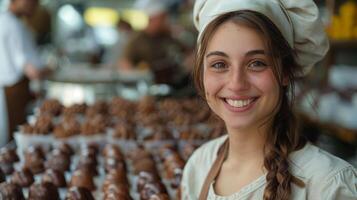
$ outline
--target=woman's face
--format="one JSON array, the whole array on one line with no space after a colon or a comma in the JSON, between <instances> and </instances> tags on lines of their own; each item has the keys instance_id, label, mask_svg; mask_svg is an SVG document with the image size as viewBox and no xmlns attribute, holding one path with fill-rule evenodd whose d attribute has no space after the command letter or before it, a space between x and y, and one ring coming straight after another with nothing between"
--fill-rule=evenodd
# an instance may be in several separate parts
<instances>
[{"instance_id":1,"label":"woman's face","mask_svg":"<svg viewBox=\"0 0 357 200\"><path fill-rule=\"evenodd\" d=\"M203 81L206 98L210 107L218 116L224 120L228 130L247 130L258 127L263 123L272 115L279 98L279 85L273 73L269 53L265 47L263 37L253 29L246 26L234 24L233 22L226 22L219 27L212 37L207 47L204 60L204 66Z\"/></svg>"}]
</instances>

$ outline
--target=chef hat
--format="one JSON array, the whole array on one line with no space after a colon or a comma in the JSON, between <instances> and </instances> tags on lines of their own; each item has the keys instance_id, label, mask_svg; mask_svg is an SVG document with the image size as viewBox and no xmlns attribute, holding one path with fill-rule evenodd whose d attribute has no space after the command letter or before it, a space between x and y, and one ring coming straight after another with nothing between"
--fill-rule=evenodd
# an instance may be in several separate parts
<instances>
[{"instance_id":1,"label":"chef hat","mask_svg":"<svg viewBox=\"0 0 357 200\"><path fill-rule=\"evenodd\" d=\"M319 17L318 9L313 1L314 0L217 0L196 0L194 7L193 19L195 25L199 32L198 42L199 41L203 31L207 26L211 22L219 16L225 13L242 10L248 10L258 12L266 16L275 24L289 44L296 51L296 60L303 68L303 75L307 74L316 63L324 57L328 50L329 46L328 39L324 31L324 27Z\"/></svg>"},{"instance_id":2,"label":"chef hat","mask_svg":"<svg viewBox=\"0 0 357 200\"><path fill-rule=\"evenodd\" d=\"M168 7L167 9L166 1L160 0L137 0L134 5L135 8L141 10L150 17L153 16L160 14L167 11Z\"/></svg>"}]
</instances>

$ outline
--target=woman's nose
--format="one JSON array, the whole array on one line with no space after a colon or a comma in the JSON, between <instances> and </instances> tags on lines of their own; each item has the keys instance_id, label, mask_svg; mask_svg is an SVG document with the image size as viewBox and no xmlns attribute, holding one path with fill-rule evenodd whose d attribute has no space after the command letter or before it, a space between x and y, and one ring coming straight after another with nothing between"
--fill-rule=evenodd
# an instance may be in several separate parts
<instances>
[{"instance_id":1,"label":"woman's nose","mask_svg":"<svg viewBox=\"0 0 357 200\"><path fill-rule=\"evenodd\" d=\"M229 89L233 91L239 91L246 90L249 88L249 84L248 77L245 71L241 69L235 69L231 71L229 76L228 89Z\"/></svg>"}]
</instances>

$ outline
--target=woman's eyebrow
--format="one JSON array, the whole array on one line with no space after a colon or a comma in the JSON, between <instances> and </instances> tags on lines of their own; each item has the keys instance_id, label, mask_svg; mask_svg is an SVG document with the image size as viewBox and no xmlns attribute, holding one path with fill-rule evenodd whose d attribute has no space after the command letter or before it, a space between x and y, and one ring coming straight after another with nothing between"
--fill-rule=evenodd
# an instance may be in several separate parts
<instances>
[{"instance_id":1,"label":"woman's eyebrow","mask_svg":"<svg viewBox=\"0 0 357 200\"><path fill-rule=\"evenodd\" d=\"M226 58L230 57L225 53L220 51L212 51L214 52L209 52L206 56L206 58L212 56L219 56L228 57Z\"/></svg>"},{"instance_id":2,"label":"woman's eyebrow","mask_svg":"<svg viewBox=\"0 0 357 200\"><path fill-rule=\"evenodd\" d=\"M261 54L266 55L266 52L265 51L261 49L256 49L258 50L253 50L249 51L244 55L248 56L252 56L257 54Z\"/></svg>"},{"instance_id":3,"label":"woman's eyebrow","mask_svg":"<svg viewBox=\"0 0 357 200\"><path fill-rule=\"evenodd\" d=\"M259 54L266 55L268 54L262 49L256 49L258 50L254 50L248 51L249 52L245 53L245 56L251 56ZM220 51L211 51L213 52L209 52L206 56L206 58L210 57L211 56L219 56L228 57L226 58L230 57L225 53Z\"/></svg>"}]
</instances>

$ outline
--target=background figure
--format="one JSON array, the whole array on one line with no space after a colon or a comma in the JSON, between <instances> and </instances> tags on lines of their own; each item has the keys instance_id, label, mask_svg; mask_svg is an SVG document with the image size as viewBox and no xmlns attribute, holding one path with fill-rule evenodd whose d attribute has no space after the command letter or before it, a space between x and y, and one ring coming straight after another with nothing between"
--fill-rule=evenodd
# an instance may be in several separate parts
<instances>
[{"instance_id":1,"label":"background figure","mask_svg":"<svg viewBox=\"0 0 357 200\"><path fill-rule=\"evenodd\" d=\"M133 36L125 47L123 57L120 61L120 69L125 70L129 70L135 68L149 68L154 74L156 83L162 83L173 84L181 73L181 65L183 58L182 58L185 48L180 42L172 37L170 32L170 28L168 25L168 15L167 10L168 8L164 1L158 0L141 0L137 2L136 7L143 10L148 15L149 19L147 27Z\"/></svg>"},{"instance_id":2,"label":"background figure","mask_svg":"<svg viewBox=\"0 0 357 200\"><path fill-rule=\"evenodd\" d=\"M1 114L0 118L2 127L0 131L1 137L1 145L6 143L11 137L16 128L16 126L25 122L25 111L27 103L31 100L32 96L29 89L29 80L34 79L40 79L50 72L41 61L36 48L35 42L29 30L20 19L23 17L29 17L34 13L38 5L38 0L11 0L8 9L0 14L0 24L2 25L0 28L0 58L1 62L0 67L0 112Z\"/></svg>"},{"instance_id":3,"label":"background figure","mask_svg":"<svg viewBox=\"0 0 357 200\"><path fill-rule=\"evenodd\" d=\"M122 19L120 19L117 24L116 28L117 28L118 35L118 39L117 41L111 49L109 49L107 55L105 59L107 64L109 64L111 66L119 67L119 61L122 56L124 47L125 47L127 43L130 38L131 34L133 34L133 29L130 23Z\"/></svg>"},{"instance_id":4,"label":"background figure","mask_svg":"<svg viewBox=\"0 0 357 200\"><path fill-rule=\"evenodd\" d=\"M51 14L49 10L44 6L39 5L33 15L29 16L30 17L25 17L25 21L28 25L32 32L37 45L45 45L50 43L51 41L51 35L52 27Z\"/></svg>"}]
</instances>

